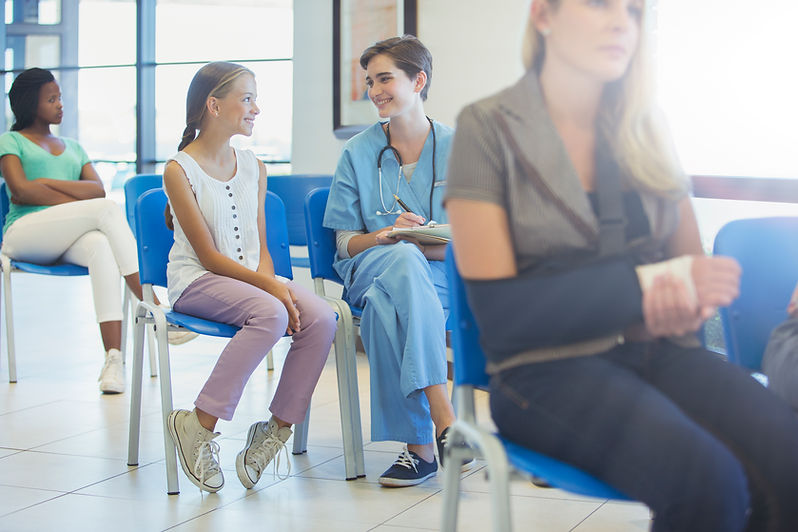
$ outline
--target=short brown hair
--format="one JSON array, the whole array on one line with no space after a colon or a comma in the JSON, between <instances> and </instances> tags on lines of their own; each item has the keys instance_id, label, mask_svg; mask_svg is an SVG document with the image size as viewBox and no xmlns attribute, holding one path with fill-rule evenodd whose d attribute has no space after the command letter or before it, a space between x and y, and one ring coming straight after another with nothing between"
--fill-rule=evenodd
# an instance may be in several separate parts
<instances>
[{"instance_id":1,"label":"short brown hair","mask_svg":"<svg viewBox=\"0 0 798 532\"><path fill-rule=\"evenodd\" d=\"M427 78L426 83L420 94L422 100L426 100L432 77L432 57L430 52L415 36L407 34L400 37L393 37L376 43L365 50L360 57L360 65L365 70L369 62L376 56L382 54L391 58L397 66L412 79L421 71L425 72Z\"/></svg>"}]
</instances>

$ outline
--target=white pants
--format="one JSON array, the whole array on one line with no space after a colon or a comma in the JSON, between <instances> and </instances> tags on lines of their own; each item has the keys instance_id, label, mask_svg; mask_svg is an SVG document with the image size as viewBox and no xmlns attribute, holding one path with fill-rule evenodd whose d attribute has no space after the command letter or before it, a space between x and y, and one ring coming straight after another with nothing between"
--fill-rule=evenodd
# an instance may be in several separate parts
<instances>
[{"instance_id":1,"label":"white pants","mask_svg":"<svg viewBox=\"0 0 798 532\"><path fill-rule=\"evenodd\" d=\"M39 264L51 264L59 260L87 267L91 281L97 322L119 321L123 317L119 275L126 276L138 272L137 250L135 240L119 206L113 200L101 198L65 203L25 215L13 222L4 235L2 246L3 253L12 259Z\"/></svg>"}]
</instances>

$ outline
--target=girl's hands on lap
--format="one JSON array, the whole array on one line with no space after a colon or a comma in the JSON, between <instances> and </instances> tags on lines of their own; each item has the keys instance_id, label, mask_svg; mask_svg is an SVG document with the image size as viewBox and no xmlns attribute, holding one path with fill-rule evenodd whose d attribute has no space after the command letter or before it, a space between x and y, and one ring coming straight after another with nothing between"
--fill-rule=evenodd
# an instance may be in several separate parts
<instances>
[{"instance_id":1,"label":"girl's hands on lap","mask_svg":"<svg viewBox=\"0 0 798 532\"><path fill-rule=\"evenodd\" d=\"M282 283L273 277L264 275L264 280L259 287L279 300L286 308L288 315L288 326L285 333L290 336L299 331L301 327L299 311L296 305L297 300L292 290L286 284Z\"/></svg>"}]
</instances>

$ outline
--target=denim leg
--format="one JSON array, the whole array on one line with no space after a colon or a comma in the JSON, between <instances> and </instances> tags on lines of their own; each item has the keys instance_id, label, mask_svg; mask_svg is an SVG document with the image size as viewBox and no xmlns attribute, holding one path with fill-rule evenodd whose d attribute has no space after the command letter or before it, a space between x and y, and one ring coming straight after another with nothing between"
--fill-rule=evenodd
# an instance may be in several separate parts
<instances>
[{"instance_id":1,"label":"denim leg","mask_svg":"<svg viewBox=\"0 0 798 532\"><path fill-rule=\"evenodd\" d=\"M641 345L627 344L609 352L615 357L591 356L529 365L494 376L491 383L491 409L494 420L501 433L513 441L574 465L601 479L627 495L648 505L655 512L654 531L716 531L731 532L743 530L747 520L749 495L744 468L728 447L688 415L668 396L644 380L634 367L626 367L624 360L639 361L644 355ZM681 370L690 373L689 366Z\"/></svg>"},{"instance_id":2,"label":"denim leg","mask_svg":"<svg viewBox=\"0 0 798 532\"><path fill-rule=\"evenodd\" d=\"M795 500L798 489L798 419L789 407L740 368L713 354L700 349L683 349L666 342L650 345L651 353L645 357L644 376L660 391L670 397L676 405L724 444L735 456L743 466L748 480L752 508L747 530L798 531L798 505Z\"/></svg>"}]
</instances>

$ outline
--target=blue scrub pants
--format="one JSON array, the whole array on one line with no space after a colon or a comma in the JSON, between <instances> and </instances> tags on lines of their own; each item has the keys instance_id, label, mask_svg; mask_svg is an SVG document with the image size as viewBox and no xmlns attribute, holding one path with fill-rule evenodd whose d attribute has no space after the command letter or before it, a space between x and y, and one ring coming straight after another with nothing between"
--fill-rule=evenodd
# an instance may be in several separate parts
<instances>
[{"instance_id":1,"label":"blue scrub pants","mask_svg":"<svg viewBox=\"0 0 798 532\"><path fill-rule=\"evenodd\" d=\"M346 287L347 299L351 304L362 307L361 335L370 365L371 405L371 441L392 440L420 445L434 442L434 436L428 401L422 389L429 386L446 383L446 359L445 326L448 309L448 291L443 263L439 261L428 261L416 246L407 242L400 242L396 244L375 246L350 259L356 262Z\"/></svg>"},{"instance_id":2,"label":"blue scrub pants","mask_svg":"<svg viewBox=\"0 0 798 532\"><path fill-rule=\"evenodd\" d=\"M725 532L754 531L785 532L798 530L798 420L790 408L738 367L703 349L685 349L666 341L628 343L598 355L532 364L504 371L492 377L490 401L492 416L500 432L510 440L579 467L654 510L653 532Z\"/></svg>"}]
</instances>

